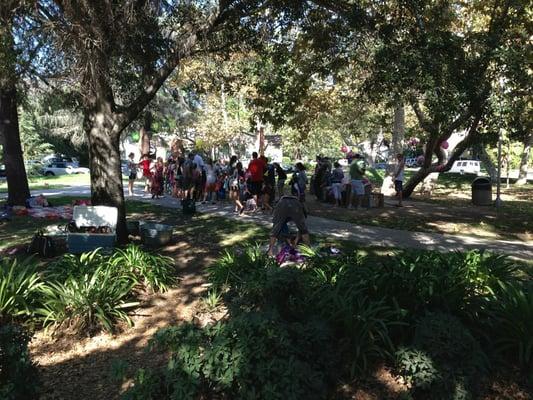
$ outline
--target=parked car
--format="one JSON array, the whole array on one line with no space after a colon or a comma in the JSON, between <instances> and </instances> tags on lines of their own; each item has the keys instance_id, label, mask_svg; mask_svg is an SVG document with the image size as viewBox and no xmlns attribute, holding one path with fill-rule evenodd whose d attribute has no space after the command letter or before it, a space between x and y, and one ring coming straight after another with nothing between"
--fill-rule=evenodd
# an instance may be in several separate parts
<instances>
[{"instance_id":1,"label":"parked car","mask_svg":"<svg viewBox=\"0 0 533 400\"><path fill-rule=\"evenodd\" d=\"M55 155L50 155L43 158L42 163L42 164L47 165L53 163L64 163L68 166L77 167L79 167L79 162L76 158L70 157L65 156L61 154L53 154Z\"/></svg>"},{"instance_id":2,"label":"parked car","mask_svg":"<svg viewBox=\"0 0 533 400\"><path fill-rule=\"evenodd\" d=\"M405 166L411 168L415 168L419 166L418 158L416 157L410 157L412 158L407 158L405 161Z\"/></svg>"},{"instance_id":3,"label":"parked car","mask_svg":"<svg viewBox=\"0 0 533 400\"><path fill-rule=\"evenodd\" d=\"M481 171L481 165L480 161L476 160L458 160L454 162L451 169L447 172L451 173L470 174L474 174L479 175Z\"/></svg>"},{"instance_id":4,"label":"parked car","mask_svg":"<svg viewBox=\"0 0 533 400\"><path fill-rule=\"evenodd\" d=\"M90 172L88 168L82 167L75 167L64 162L53 162L46 165L41 169L41 173L46 176L55 176L71 174L87 174Z\"/></svg>"}]
</instances>

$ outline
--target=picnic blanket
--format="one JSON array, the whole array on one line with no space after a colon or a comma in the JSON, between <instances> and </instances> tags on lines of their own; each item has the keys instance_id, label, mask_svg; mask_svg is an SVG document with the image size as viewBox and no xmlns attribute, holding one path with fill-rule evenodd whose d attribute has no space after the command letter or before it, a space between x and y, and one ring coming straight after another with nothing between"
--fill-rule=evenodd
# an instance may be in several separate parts
<instances>
[{"instance_id":1,"label":"picnic blanket","mask_svg":"<svg viewBox=\"0 0 533 400\"><path fill-rule=\"evenodd\" d=\"M28 215L34 218L40 218L53 220L62 219L71 220L73 211L70 205L65 206L49 207L35 207L27 209Z\"/></svg>"}]
</instances>

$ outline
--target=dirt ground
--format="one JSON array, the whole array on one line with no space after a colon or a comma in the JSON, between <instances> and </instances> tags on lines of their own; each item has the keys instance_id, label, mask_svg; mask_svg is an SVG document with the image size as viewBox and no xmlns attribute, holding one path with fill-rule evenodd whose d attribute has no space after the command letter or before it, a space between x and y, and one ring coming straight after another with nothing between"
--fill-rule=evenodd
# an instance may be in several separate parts
<instances>
[{"instance_id":1,"label":"dirt ground","mask_svg":"<svg viewBox=\"0 0 533 400\"><path fill-rule=\"evenodd\" d=\"M38 365L43 386L43 399L116 399L124 389L122 383L116 381L112 373L113 365L124 362L128 363L130 374L142 367L156 367L166 364L165 354L146 353L145 348L153 334L160 328L184 321L192 320L200 297L205 290L205 266L215 258L216 254L201 251L197 248L192 248L188 242L180 241L164 248L162 253L173 257L176 261L177 273L181 281L176 287L163 294L146 294L143 300L143 305L133 317L134 327L124 326L122 332L113 335L102 333L96 336L83 338L68 336L54 338L48 333L41 331L36 334L31 344L31 352L33 359Z\"/></svg>"}]
</instances>

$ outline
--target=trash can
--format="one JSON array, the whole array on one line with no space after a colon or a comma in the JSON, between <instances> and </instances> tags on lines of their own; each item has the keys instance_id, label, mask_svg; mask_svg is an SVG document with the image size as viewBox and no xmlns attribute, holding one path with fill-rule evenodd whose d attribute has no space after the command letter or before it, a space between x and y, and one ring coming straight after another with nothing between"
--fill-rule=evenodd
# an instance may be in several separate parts
<instances>
[{"instance_id":1,"label":"trash can","mask_svg":"<svg viewBox=\"0 0 533 400\"><path fill-rule=\"evenodd\" d=\"M492 184L489 178L485 177L479 177L473 180L471 185L472 189L472 203L475 205L485 206L492 205Z\"/></svg>"}]
</instances>

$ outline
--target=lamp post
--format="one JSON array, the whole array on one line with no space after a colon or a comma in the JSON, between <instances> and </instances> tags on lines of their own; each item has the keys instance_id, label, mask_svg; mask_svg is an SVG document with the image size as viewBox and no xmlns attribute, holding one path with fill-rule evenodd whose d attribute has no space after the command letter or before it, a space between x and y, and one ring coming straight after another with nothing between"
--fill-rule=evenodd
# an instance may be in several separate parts
<instances>
[{"instance_id":1,"label":"lamp post","mask_svg":"<svg viewBox=\"0 0 533 400\"><path fill-rule=\"evenodd\" d=\"M495 203L496 208L500 207L502 202L501 197L501 158L502 136L502 131L500 126L499 130L498 139L498 150L497 157L498 161L497 176L497 191Z\"/></svg>"}]
</instances>

